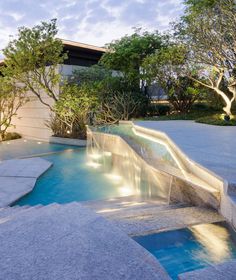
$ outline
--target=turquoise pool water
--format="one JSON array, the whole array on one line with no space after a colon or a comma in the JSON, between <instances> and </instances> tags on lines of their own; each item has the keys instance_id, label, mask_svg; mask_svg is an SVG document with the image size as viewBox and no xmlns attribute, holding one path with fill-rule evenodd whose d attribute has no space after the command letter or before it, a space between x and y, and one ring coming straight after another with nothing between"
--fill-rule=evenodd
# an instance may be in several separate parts
<instances>
[{"instance_id":1,"label":"turquoise pool water","mask_svg":"<svg viewBox=\"0 0 236 280\"><path fill-rule=\"evenodd\" d=\"M206 267L212 264L217 264L236 258L236 233L225 223L217 223L215 224L204 224L195 226L188 228L144 236L134 237L133 239L153 254L168 272L172 279L178 279L177 276L182 273Z\"/></svg>"},{"instance_id":2,"label":"turquoise pool water","mask_svg":"<svg viewBox=\"0 0 236 280\"><path fill-rule=\"evenodd\" d=\"M5 160L9 159L27 157L44 154L47 153L59 152L70 149L76 149L79 147L67 145L55 144L45 142L30 140L23 139L19 139L17 140L0 142L0 160Z\"/></svg>"},{"instance_id":3,"label":"turquoise pool water","mask_svg":"<svg viewBox=\"0 0 236 280\"><path fill-rule=\"evenodd\" d=\"M41 204L45 205L56 202L59 203L66 203L74 201L82 201L99 199L103 199L122 196L124 195L122 186L119 182L115 182L109 178L106 173L95 166L88 165L85 148L79 148L79 149L67 151L60 153L53 154L42 157L54 163L52 167L38 179L35 187L33 191L15 203L15 205L34 205Z\"/></svg>"}]
</instances>

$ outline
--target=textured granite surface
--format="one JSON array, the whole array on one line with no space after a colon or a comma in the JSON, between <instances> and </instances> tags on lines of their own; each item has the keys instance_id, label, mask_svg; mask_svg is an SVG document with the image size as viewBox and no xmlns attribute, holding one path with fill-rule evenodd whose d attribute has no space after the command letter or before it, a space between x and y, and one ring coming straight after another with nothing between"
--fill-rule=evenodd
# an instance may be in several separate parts
<instances>
[{"instance_id":1,"label":"textured granite surface","mask_svg":"<svg viewBox=\"0 0 236 280\"><path fill-rule=\"evenodd\" d=\"M67 205L62 205L52 204L46 207L26 209L17 216L17 211L0 219L0 238L1 242L0 251L0 279L9 280L53 280L57 279L64 280L89 280L93 279L100 280L131 280L135 279L150 280L165 280L170 279L166 272L155 258L146 250L111 223L93 212L91 210L76 203L71 203Z\"/></svg>"},{"instance_id":2,"label":"textured granite surface","mask_svg":"<svg viewBox=\"0 0 236 280\"><path fill-rule=\"evenodd\" d=\"M178 145L187 156L230 182L236 184L236 147L235 143L236 135L236 127L223 127L201 124L196 123L192 121L137 121L135 124L148 128L164 132Z\"/></svg>"},{"instance_id":3,"label":"textured granite surface","mask_svg":"<svg viewBox=\"0 0 236 280\"><path fill-rule=\"evenodd\" d=\"M4 207L14 202L32 190L35 184L38 177L42 174L53 164L48 161L40 158L30 158L26 159L17 159L7 160L0 162L0 207Z\"/></svg>"}]
</instances>

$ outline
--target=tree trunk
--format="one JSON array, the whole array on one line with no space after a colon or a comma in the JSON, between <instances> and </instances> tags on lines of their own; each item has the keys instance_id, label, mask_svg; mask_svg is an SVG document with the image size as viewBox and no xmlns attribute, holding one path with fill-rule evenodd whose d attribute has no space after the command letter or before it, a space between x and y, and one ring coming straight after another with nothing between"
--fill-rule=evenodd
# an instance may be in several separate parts
<instances>
[{"instance_id":1,"label":"tree trunk","mask_svg":"<svg viewBox=\"0 0 236 280\"><path fill-rule=\"evenodd\" d=\"M217 88L214 88L214 89L217 93L219 95L222 97L226 105L227 106L223 107L224 112L229 116L232 116L231 110L232 104L235 99L235 97L234 97L230 99L224 92Z\"/></svg>"}]
</instances>

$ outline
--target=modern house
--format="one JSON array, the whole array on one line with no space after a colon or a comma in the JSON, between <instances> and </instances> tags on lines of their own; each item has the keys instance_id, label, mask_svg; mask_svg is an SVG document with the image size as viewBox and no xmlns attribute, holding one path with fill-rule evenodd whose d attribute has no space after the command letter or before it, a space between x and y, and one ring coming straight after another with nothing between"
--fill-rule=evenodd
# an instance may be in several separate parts
<instances>
[{"instance_id":1,"label":"modern house","mask_svg":"<svg viewBox=\"0 0 236 280\"><path fill-rule=\"evenodd\" d=\"M11 131L16 131L24 137L33 139L48 140L52 134L51 130L47 127L46 123L50 118L50 110L38 100L38 99L33 93L29 92L28 94L30 100L22 107L18 111L17 116L13 118ZM68 58L65 60L63 65L58 65L58 71L64 76L68 76L72 75L73 71L81 67L89 67L98 63L99 60L106 50L105 48L98 47L86 44L66 40L62 40L64 45L64 49L68 54ZM52 104L53 100L45 95L45 100L47 103Z\"/></svg>"}]
</instances>

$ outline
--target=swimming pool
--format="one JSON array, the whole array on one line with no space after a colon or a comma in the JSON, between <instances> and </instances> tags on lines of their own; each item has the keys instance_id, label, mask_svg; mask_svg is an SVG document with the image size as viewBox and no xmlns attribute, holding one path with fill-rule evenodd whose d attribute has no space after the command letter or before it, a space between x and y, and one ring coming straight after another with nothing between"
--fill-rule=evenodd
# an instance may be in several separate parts
<instances>
[{"instance_id":1,"label":"swimming pool","mask_svg":"<svg viewBox=\"0 0 236 280\"><path fill-rule=\"evenodd\" d=\"M43 157L45 159L53 162L53 166L37 180L34 190L16 202L15 205L34 205L41 204L45 205L56 202L61 204L76 201L81 201L101 199L106 199L114 197L119 197L132 194L132 191L124 187L121 178L113 178L104 168L100 168L96 165L91 165L88 161L85 148L77 148L77 149L65 151L60 153L51 154Z\"/></svg>"},{"instance_id":2,"label":"swimming pool","mask_svg":"<svg viewBox=\"0 0 236 280\"><path fill-rule=\"evenodd\" d=\"M206 267L212 264L217 264L236 258L236 233L225 223L218 223L214 224L206 224L198 225L187 228L159 233L145 236L134 237L133 239L154 255L167 271L172 279L178 279L177 276L182 273Z\"/></svg>"}]
</instances>

